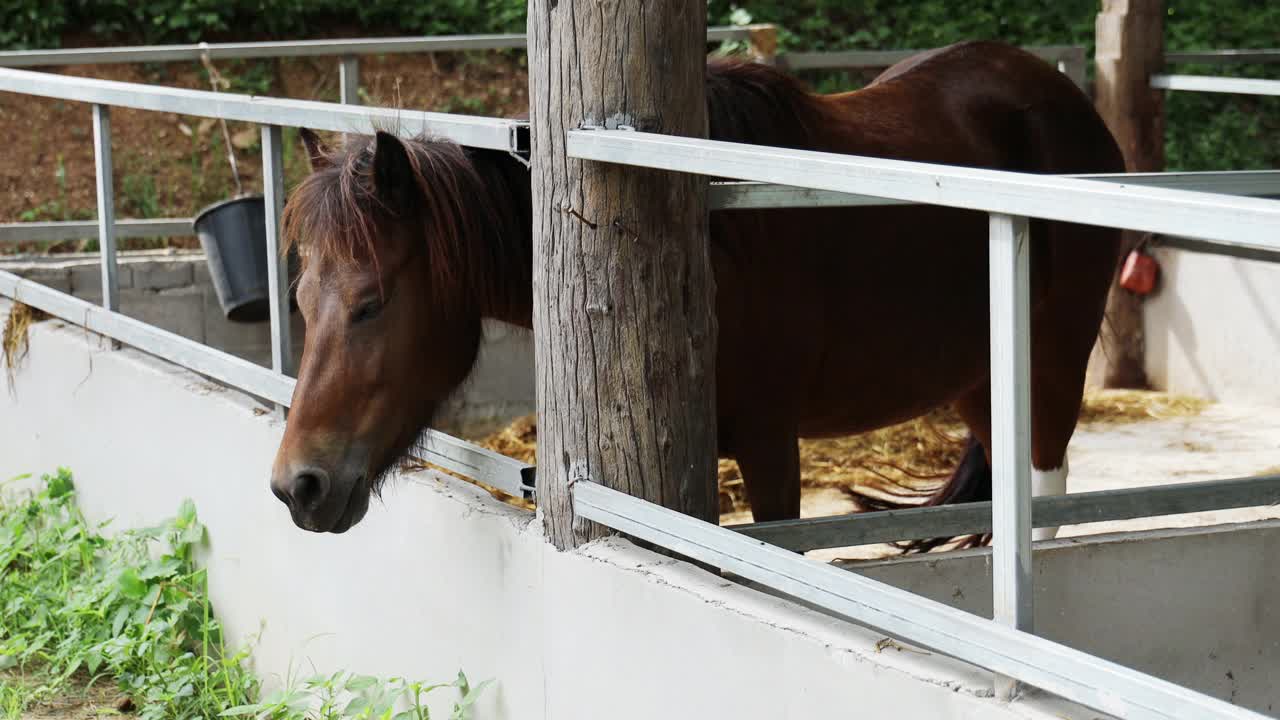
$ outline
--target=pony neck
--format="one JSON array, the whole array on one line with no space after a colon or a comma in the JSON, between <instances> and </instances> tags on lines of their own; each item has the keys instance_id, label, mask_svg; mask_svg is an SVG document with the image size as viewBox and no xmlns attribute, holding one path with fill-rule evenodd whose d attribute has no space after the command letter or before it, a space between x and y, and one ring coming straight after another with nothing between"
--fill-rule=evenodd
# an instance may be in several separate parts
<instances>
[{"instance_id":1,"label":"pony neck","mask_svg":"<svg viewBox=\"0 0 1280 720\"><path fill-rule=\"evenodd\" d=\"M483 272L494 280L485 284L490 290L478 298L482 317L495 319L531 329L533 309L532 290L532 230L531 183L529 169L507 153L494 150L477 149L471 151L472 161L483 182L493 209L491 227L487 228L484 241L490 248L483 256L488 267Z\"/></svg>"}]
</instances>

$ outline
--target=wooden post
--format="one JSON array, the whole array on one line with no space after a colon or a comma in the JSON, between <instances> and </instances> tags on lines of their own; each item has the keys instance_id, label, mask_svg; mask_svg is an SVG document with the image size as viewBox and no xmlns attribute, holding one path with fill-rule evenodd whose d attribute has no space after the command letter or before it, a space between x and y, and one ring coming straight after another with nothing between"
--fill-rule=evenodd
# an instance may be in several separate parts
<instances>
[{"instance_id":1,"label":"wooden post","mask_svg":"<svg viewBox=\"0 0 1280 720\"><path fill-rule=\"evenodd\" d=\"M1119 143L1129 172L1156 172L1164 169L1164 129L1163 92L1150 88L1150 77L1163 67L1163 36L1164 0L1102 0L1102 10L1096 21L1096 107ZM1106 387L1142 388L1147 386L1144 361L1144 339L1141 298L1113 283L1100 340L1107 359L1103 382ZM1126 251L1136 245L1140 238L1136 233L1126 233Z\"/></svg>"},{"instance_id":2,"label":"wooden post","mask_svg":"<svg viewBox=\"0 0 1280 720\"><path fill-rule=\"evenodd\" d=\"M538 505L550 540L563 550L604 534L604 528L573 518L571 483L588 479L711 522L716 522L715 323L713 312L714 287L707 247L706 179L697 176L568 159L565 130L587 126L629 127L642 131L706 138L705 75L705 4L674 0L622 1L602 5L596 0L531 0L529 13L534 267L534 321L539 443Z\"/></svg>"}]
</instances>

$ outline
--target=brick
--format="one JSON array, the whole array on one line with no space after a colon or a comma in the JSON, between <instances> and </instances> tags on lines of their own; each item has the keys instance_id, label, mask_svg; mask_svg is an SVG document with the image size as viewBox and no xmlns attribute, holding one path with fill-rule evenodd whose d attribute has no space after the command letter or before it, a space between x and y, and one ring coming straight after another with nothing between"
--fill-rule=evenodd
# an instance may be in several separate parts
<instances>
[{"instance_id":1,"label":"brick","mask_svg":"<svg viewBox=\"0 0 1280 720\"><path fill-rule=\"evenodd\" d=\"M72 287L70 270L65 267L49 267L30 266L26 267L13 269L14 273L26 279L65 293L70 293Z\"/></svg>"},{"instance_id":2,"label":"brick","mask_svg":"<svg viewBox=\"0 0 1280 720\"><path fill-rule=\"evenodd\" d=\"M126 315L198 342L204 342L204 306L202 294L198 289L188 287L169 290L161 293L137 289L122 291L120 295L120 310Z\"/></svg>"},{"instance_id":3,"label":"brick","mask_svg":"<svg viewBox=\"0 0 1280 720\"><path fill-rule=\"evenodd\" d=\"M74 265L70 267L71 287L72 293L78 297L84 297L91 294L101 296L101 265L95 262ZM131 265L126 263L117 263L117 281L120 289L128 289L133 287L133 277Z\"/></svg>"},{"instance_id":4,"label":"brick","mask_svg":"<svg viewBox=\"0 0 1280 720\"><path fill-rule=\"evenodd\" d=\"M176 261L151 261L131 263L133 278L132 286L141 290L162 290L190 286L193 282L193 263L183 260Z\"/></svg>"},{"instance_id":5,"label":"brick","mask_svg":"<svg viewBox=\"0 0 1280 720\"><path fill-rule=\"evenodd\" d=\"M193 278L193 285L204 288L212 288L212 282L207 261L202 257L198 260L192 262Z\"/></svg>"}]
</instances>

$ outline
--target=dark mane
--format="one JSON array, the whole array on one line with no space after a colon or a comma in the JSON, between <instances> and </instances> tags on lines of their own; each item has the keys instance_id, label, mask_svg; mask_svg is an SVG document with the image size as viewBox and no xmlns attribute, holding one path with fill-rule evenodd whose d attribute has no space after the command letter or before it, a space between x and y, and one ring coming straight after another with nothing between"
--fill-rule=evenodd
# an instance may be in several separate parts
<instances>
[{"instance_id":1,"label":"dark mane","mask_svg":"<svg viewBox=\"0 0 1280 720\"><path fill-rule=\"evenodd\" d=\"M376 192L373 163L376 144L374 135L351 136L344 147L327 155L329 165L310 174L293 191L282 218L284 248L296 247L304 263L321 257L351 265L378 264L380 237L394 221L415 220L415 232L427 254L433 292L441 298L464 296L481 300L504 296L503 278L493 271L523 253L522 235L527 234L528 215L512 187L494 187L495 183L511 183L514 160L494 152L465 148L454 143L422 134L402 140L411 167L415 187L407 188L404 202L418 217L402 217Z\"/></svg>"},{"instance_id":2,"label":"dark mane","mask_svg":"<svg viewBox=\"0 0 1280 720\"><path fill-rule=\"evenodd\" d=\"M800 80L773 67L738 59L710 59L707 64L706 93L710 139L734 142L800 148L810 144L820 121L818 106L809 90Z\"/></svg>"}]
</instances>

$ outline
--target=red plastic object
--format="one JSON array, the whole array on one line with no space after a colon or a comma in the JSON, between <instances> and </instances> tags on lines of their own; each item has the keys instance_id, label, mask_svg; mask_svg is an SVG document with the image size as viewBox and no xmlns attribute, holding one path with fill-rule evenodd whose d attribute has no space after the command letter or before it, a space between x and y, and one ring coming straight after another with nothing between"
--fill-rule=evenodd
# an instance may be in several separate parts
<instances>
[{"instance_id":1,"label":"red plastic object","mask_svg":"<svg viewBox=\"0 0 1280 720\"><path fill-rule=\"evenodd\" d=\"M1133 250L1128 256L1123 267L1120 278L1120 285L1126 289L1139 295L1147 295L1154 289L1159 270L1157 261L1152 257L1138 250Z\"/></svg>"}]
</instances>

